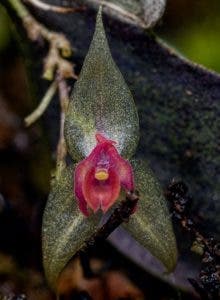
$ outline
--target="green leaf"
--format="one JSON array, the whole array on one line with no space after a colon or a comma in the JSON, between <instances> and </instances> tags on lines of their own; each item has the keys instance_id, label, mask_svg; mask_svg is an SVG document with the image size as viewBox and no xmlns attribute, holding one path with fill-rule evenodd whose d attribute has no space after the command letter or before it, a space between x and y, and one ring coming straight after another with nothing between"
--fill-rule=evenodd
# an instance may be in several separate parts
<instances>
[{"instance_id":1,"label":"green leaf","mask_svg":"<svg viewBox=\"0 0 220 300\"><path fill-rule=\"evenodd\" d=\"M175 237L173 231L170 217L162 191L158 182L149 168L147 164L142 161L134 160L132 163L135 175L135 182L136 188L140 194L137 211L131 216L128 223L123 225L138 242L152 253L155 257L161 261L166 268L168 272L171 272L175 267L177 259L177 253Z\"/></svg>"},{"instance_id":2,"label":"green leaf","mask_svg":"<svg viewBox=\"0 0 220 300\"><path fill-rule=\"evenodd\" d=\"M147 28L151 28L152 27L159 21L163 14L165 9L166 3L167 0L141 0L143 6L144 12L144 18L146 25Z\"/></svg>"},{"instance_id":3,"label":"green leaf","mask_svg":"<svg viewBox=\"0 0 220 300\"><path fill-rule=\"evenodd\" d=\"M111 139L117 142L117 147L122 156L129 158L134 152L137 145L139 134L139 125L137 111L131 94L120 72L114 62L111 56L102 21L101 10L99 10L94 36L88 53L85 59L79 79L75 85L67 113L65 125L65 136L67 143L69 152L74 160L79 160L89 154L96 144L95 137L95 133L99 132Z\"/></svg>"},{"instance_id":4,"label":"green leaf","mask_svg":"<svg viewBox=\"0 0 220 300\"><path fill-rule=\"evenodd\" d=\"M73 181L72 176L74 167L72 167L63 171L59 179L53 180L50 195L44 212L42 233L43 253L43 260L46 277L50 285L55 289L57 280L60 273L68 262L81 247L86 239L88 239L97 228L101 217L101 214L92 214L88 219L79 211L77 203L73 196Z\"/></svg>"},{"instance_id":5,"label":"green leaf","mask_svg":"<svg viewBox=\"0 0 220 300\"><path fill-rule=\"evenodd\" d=\"M124 22L132 23L141 27L146 28L150 28L154 26L159 20L163 14L165 9L166 4L166 0L107 0L109 1L104 1L103 5L103 9L109 14L116 18L120 19ZM82 0L89 6L97 7L101 1L93 0Z\"/></svg>"}]
</instances>

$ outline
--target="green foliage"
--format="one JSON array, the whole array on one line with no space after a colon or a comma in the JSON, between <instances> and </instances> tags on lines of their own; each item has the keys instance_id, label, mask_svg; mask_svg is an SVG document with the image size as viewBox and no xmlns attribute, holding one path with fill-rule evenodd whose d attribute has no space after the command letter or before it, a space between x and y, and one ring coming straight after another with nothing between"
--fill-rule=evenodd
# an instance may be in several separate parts
<instances>
[{"instance_id":1,"label":"green foliage","mask_svg":"<svg viewBox=\"0 0 220 300\"><path fill-rule=\"evenodd\" d=\"M4 49L8 44L10 40L10 34L11 36L9 25L9 20L5 11L0 4L0 51Z\"/></svg>"},{"instance_id":2,"label":"green foliage","mask_svg":"<svg viewBox=\"0 0 220 300\"><path fill-rule=\"evenodd\" d=\"M216 71L220 72L220 64L219 55L220 49L219 36L220 24L216 22L211 22L211 24L203 24L203 26L194 24L189 30L183 30L178 36L173 38L172 41L184 55L193 61L203 65Z\"/></svg>"},{"instance_id":3,"label":"green foliage","mask_svg":"<svg viewBox=\"0 0 220 300\"><path fill-rule=\"evenodd\" d=\"M156 29L161 37L177 48L184 56L196 63L198 63L218 72L220 72L220 62L219 57L220 45L219 41L220 23L219 13L220 9L220 4L219 0L212 0L211 2L207 0L193 1L187 0L178 2L172 0L168 5L162 26Z\"/></svg>"},{"instance_id":4,"label":"green foliage","mask_svg":"<svg viewBox=\"0 0 220 300\"><path fill-rule=\"evenodd\" d=\"M126 229L141 245L145 247L156 257L160 260L170 273L175 268L177 257L177 252L175 238L173 232L170 218L163 193L159 184L151 170L149 168L146 162L138 160L133 160L132 165L134 169L136 190L137 189L140 195L140 200L138 203L137 211L130 217L129 222L124 225Z\"/></svg>"}]
</instances>

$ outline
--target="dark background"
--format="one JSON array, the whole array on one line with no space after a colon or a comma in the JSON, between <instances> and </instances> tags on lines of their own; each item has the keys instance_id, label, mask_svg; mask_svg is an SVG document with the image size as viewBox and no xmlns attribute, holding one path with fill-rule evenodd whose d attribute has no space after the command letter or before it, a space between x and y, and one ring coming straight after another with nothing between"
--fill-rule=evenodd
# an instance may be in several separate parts
<instances>
[{"instance_id":1,"label":"dark background","mask_svg":"<svg viewBox=\"0 0 220 300\"><path fill-rule=\"evenodd\" d=\"M51 120L57 118L58 103L54 104L48 114L49 126L47 121L40 121L30 129L25 129L23 125L23 119L35 106L38 101L38 96L44 94L41 90L46 84L40 80L42 85L39 90L36 82L30 87L28 81L29 75L26 71L24 60L24 53L15 26L8 17L4 10L0 5L0 191L1 195L0 200L0 295L16 295L23 293L27 295L28 299L53 299L54 297L47 287L42 274L40 233L42 213L49 190L50 171L54 163L55 154L54 141L56 141L57 133L51 135L53 124ZM166 11L162 19L154 30L159 37L185 57L214 71L220 72L220 61L219 57L220 47L219 33L220 29L220 4L218 0L213 1L203 0L198 1L182 0L168 0ZM95 254L99 260L110 261L111 268L117 271L109 280L111 273L107 279L111 287L115 285L114 278L118 278L124 288L128 286L137 286L138 292L132 299L141 299L140 292L144 293L146 299L189 299L189 295L185 296L178 288L172 288L149 275L145 271L134 265L110 246L103 245L105 251L99 251ZM184 149L186 154L169 158L163 166L165 168L170 165L178 165L179 173L171 169L168 179L166 171L158 172L161 165L155 162L159 156L160 161L163 150L160 143L147 152L147 156L151 159L151 166L160 176L164 186L168 183L172 176L182 175L190 186L192 180L198 173L197 162L202 156L191 156L190 149ZM199 190L201 194L207 189L202 178L195 185L192 181L191 191L194 197L199 196L194 206L197 213L200 205L204 207L202 214L207 210L209 215L214 215L213 219L209 218L208 234L216 235L216 219L219 214L212 214L213 210L219 212L214 203L219 199L217 182L213 182L216 200L211 201L209 205L200 198ZM210 88L201 81L201 85L207 94L207 98L213 98L213 87L209 97L208 91ZM76 60L79 64L77 70L87 49L83 49L83 54L76 52ZM128 75L128 80L133 91L140 97L135 90L138 85L130 80L132 76ZM31 76L35 75L38 83L40 73L37 68ZM182 246L183 251L189 251L190 240L187 245ZM194 255L189 258L197 264L199 259ZM215 164L208 165L211 171L218 163L217 158ZM140 99L140 110L144 116L143 104ZM215 107L210 106L211 114L215 111ZM189 115L195 107L189 106ZM139 149L143 154L144 142ZM203 169L204 174L207 165L202 163ZM122 72L126 73L126 68L122 65ZM142 133L146 129L143 121ZM113 50L114 55L117 56L117 50ZM131 75L134 70L131 63ZM100 286L95 286L96 290L100 290ZM26 66L31 62L26 59ZM161 127L159 134L164 134ZM133 296L137 291L132 289ZM196 89L199 89L199 79L197 85ZM214 115L212 119L216 119L218 115ZM216 133L219 127L216 123ZM157 291L159 285L161 292ZM109 39L114 41L114 36ZM211 157L217 152L212 152ZM173 141L168 145L174 145ZM75 285L69 287L74 289ZM164 153L169 154L165 149ZM132 279L127 283L128 278ZM84 287L89 288L85 283Z\"/></svg>"}]
</instances>

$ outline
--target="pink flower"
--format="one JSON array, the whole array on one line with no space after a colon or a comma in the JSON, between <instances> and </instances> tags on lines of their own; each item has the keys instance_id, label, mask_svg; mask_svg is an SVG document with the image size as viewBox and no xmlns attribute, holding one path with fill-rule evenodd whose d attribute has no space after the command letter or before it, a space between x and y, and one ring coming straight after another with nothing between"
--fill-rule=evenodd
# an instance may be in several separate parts
<instances>
[{"instance_id":1,"label":"pink flower","mask_svg":"<svg viewBox=\"0 0 220 300\"><path fill-rule=\"evenodd\" d=\"M80 209L85 216L89 216L88 208L91 208L95 213L100 207L104 213L112 206L119 196L121 187L127 190L134 190L134 185L133 174L131 166L129 162L121 157L114 145L116 142L112 141L97 133L96 135L97 145L87 157L77 164L74 175L74 192Z\"/></svg>"}]
</instances>

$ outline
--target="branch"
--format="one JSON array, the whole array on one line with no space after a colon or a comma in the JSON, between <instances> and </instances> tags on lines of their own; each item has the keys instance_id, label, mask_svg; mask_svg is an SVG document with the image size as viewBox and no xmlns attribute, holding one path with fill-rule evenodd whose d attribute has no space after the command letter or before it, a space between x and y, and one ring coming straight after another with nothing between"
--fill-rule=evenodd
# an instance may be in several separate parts
<instances>
[{"instance_id":1,"label":"branch","mask_svg":"<svg viewBox=\"0 0 220 300\"><path fill-rule=\"evenodd\" d=\"M59 177L61 172L65 167L66 165L65 158L67 153L66 144L64 136L64 128L65 118L69 102L69 89L66 82L62 77L58 76L57 77L58 87L61 111L60 112L60 132L59 139L57 147L57 157L56 176Z\"/></svg>"},{"instance_id":2,"label":"branch","mask_svg":"<svg viewBox=\"0 0 220 300\"><path fill-rule=\"evenodd\" d=\"M60 120L60 135L57 147L57 176L59 176L61 170L65 167L66 147L64 136L64 126L65 116L69 100L69 94L68 96L69 89L65 80L70 78L77 79L77 76L74 71L74 64L66 60L72 53L71 45L68 39L61 33L57 33L49 30L44 25L40 23L32 16L23 3L19 0L8 0L10 4L22 21L24 27L30 40L37 41L44 39L49 43L49 50L44 62L43 78L53 82L47 91L40 104L35 111L25 118L25 122L26 126L29 126L39 119L45 111L56 92L58 86L61 111ZM63 13L77 11L78 11L84 8L64 8L47 4L37 0L28 0L29 3L45 10L59 12ZM54 79L55 74L56 74L56 78Z\"/></svg>"},{"instance_id":3,"label":"branch","mask_svg":"<svg viewBox=\"0 0 220 300\"><path fill-rule=\"evenodd\" d=\"M44 63L44 72L43 77L48 80L53 80L56 69L64 78L72 78L76 79L76 76L74 72L74 65L70 62L65 59L71 56L72 50L71 45L69 41L62 33L58 33L50 30L36 20L22 3L21 0L8 0L11 6L16 12L20 18L30 40L35 41L39 41L43 39L49 42L49 51Z\"/></svg>"},{"instance_id":4,"label":"branch","mask_svg":"<svg viewBox=\"0 0 220 300\"><path fill-rule=\"evenodd\" d=\"M22 0L25 2L29 3L34 6L45 11L49 11L59 13L72 13L80 11L85 10L85 7L67 7L57 6L42 2L43 1L37 0Z\"/></svg>"},{"instance_id":5,"label":"branch","mask_svg":"<svg viewBox=\"0 0 220 300\"><path fill-rule=\"evenodd\" d=\"M84 276L88 278L96 276L92 270L91 270L89 262L88 257L89 252L96 247L103 241L108 238L109 235L118 227L124 222L128 221L130 216L133 214L138 202L139 197L137 192L130 191L126 193L126 199L119 204L115 209L105 224L87 240L82 248L78 251L77 255L79 256L84 273ZM100 272L97 273L100 274Z\"/></svg>"},{"instance_id":6,"label":"branch","mask_svg":"<svg viewBox=\"0 0 220 300\"><path fill-rule=\"evenodd\" d=\"M29 127L31 125L41 117L47 108L56 92L57 88L57 84L55 80L50 86L47 91L40 103L38 107L29 115L24 119L25 123L26 126Z\"/></svg>"}]
</instances>

